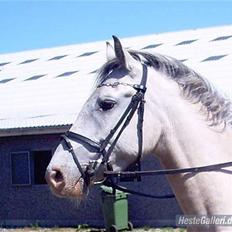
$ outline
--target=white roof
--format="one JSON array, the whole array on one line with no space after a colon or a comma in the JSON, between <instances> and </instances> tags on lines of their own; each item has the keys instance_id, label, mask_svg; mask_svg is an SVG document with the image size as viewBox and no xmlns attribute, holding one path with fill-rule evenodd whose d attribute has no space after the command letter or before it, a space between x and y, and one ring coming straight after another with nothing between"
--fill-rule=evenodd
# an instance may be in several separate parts
<instances>
[{"instance_id":1,"label":"white roof","mask_svg":"<svg viewBox=\"0 0 232 232\"><path fill-rule=\"evenodd\" d=\"M63 125L71 125L74 121L83 104L86 100L92 90L96 74L95 70L99 68L105 61L105 41L36 50L0 55L0 131L6 130L24 128L59 127ZM231 85L232 81L232 25L227 26L216 27L150 35L121 39L124 46L136 50L141 49L145 51L153 52L169 55L181 60L187 65L206 77L230 95L232 95Z\"/></svg>"}]
</instances>

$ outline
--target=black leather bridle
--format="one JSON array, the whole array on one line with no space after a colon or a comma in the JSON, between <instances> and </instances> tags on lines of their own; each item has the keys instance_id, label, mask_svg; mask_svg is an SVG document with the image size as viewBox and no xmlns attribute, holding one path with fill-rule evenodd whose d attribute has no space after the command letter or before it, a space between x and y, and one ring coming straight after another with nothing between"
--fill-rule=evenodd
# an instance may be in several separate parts
<instances>
[{"instance_id":1,"label":"black leather bridle","mask_svg":"<svg viewBox=\"0 0 232 232\"><path fill-rule=\"evenodd\" d=\"M104 165L108 171L112 171L112 167L109 161L110 156L116 144L122 133L130 122L132 118L136 111L138 112L138 122L137 126L138 142L138 154L136 162L140 168L140 160L142 155L143 139L143 126L144 110L144 106L145 102L144 97L146 91L147 75L147 66L144 64L142 64L143 72L140 84L132 84L120 82L108 83L102 83L96 87L99 88L105 86L113 87L114 88L120 85L130 86L136 90L136 93L132 96L129 104L124 112L121 117L116 124L110 131L104 140L97 142L83 135L79 134L69 131L62 136L69 151L72 155L74 161L77 167L81 174L81 177L88 183L91 177L95 175L96 170L98 166L99 160L95 160L89 163L85 169L81 165L70 141L70 140L83 143L89 145L91 148L93 150L101 156L100 165Z\"/></svg>"},{"instance_id":2,"label":"black leather bridle","mask_svg":"<svg viewBox=\"0 0 232 232\"><path fill-rule=\"evenodd\" d=\"M133 88L137 91L132 97L130 102L123 114L114 127L106 137L104 140L98 142L94 141L89 138L79 134L69 131L65 134L61 136L71 154L76 165L81 174L81 176L86 184L89 184L90 178L94 176L99 166L98 164L105 166L104 176L108 179L104 184L119 190L133 194L158 199L163 199L176 197L172 194L160 195L152 195L128 189L118 185L113 180L113 178L121 178L121 177L134 179L138 179L142 176L159 175L169 175L187 173L194 173L216 171L232 166L232 162L217 163L217 164L186 168L158 170L142 171L140 169L140 160L142 156L143 138L143 129L144 107L145 102L144 97L146 92L147 74L147 66L142 63L143 71L142 79L140 84L131 84L119 82L100 84L97 88L104 87L102 86L116 87L119 85L125 85ZM137 135L138 133L138 152L137 159L134 164L138 165L138 170L134 171L130 171L114 172L109 161L110 156L120 136L131 120L136 111L138 112ZM93 150L101 156L100 160L95 160L90 162L85 169L81 165L74 150L70 140L87 144Z\"/></svg>"}]
</instances>

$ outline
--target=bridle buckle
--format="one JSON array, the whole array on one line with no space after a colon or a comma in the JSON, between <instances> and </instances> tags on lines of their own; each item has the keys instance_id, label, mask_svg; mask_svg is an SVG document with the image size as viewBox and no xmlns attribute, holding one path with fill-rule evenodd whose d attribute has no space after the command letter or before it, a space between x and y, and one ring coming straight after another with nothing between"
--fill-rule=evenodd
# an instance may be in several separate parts
<instances>
[{"instance_id":1,"label":"bridle buckle","mask_svg":"<svg viewBox=\"0 0 232 232\"><path fill-rule=\"evenodd\" d=\"M135 90L140 91L143 93L145 93L147 88L145 88L147 87L141 84L134 84L133 87Z\"/></svg>"}]
</instances>

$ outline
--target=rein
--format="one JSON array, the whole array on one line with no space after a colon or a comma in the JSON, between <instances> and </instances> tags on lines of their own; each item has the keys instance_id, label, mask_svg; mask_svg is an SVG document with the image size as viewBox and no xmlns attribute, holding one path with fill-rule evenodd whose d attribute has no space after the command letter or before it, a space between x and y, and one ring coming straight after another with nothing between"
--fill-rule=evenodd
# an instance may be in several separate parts
<instances>
[{"instance_id":1,"label":"rein","mask_svg":"<svg viewBox=\"0 0 232 232\"><path fill-rule=\"evenodd\" d=\"M104 182L105 185L121 191L136 195L150 198L159 199L175 198L175 195L171 194L161 195L152 195L132 190L126 188L115 183L113 179L116 178L118 179L123 178L136 178L144 176L171 175L177 174L192 173L199 173L204 172L217 171L222 170L222 168L230 167L232 166L232 162L223 162L225 163L221 163L210 165L201 166L189 168L171 169L143 171L126 171L120 172L108 171L104 172L104 174L108 181Z\"/></svg>"},{"instance_id":2,"label":"rein","mask_svg":"<svg viewBox=\"0 0 232 232\"><path fill-rule=\"evenodd\" d=\"M125 179L135 179L140 180L142 176L161 175L170 175L188 173L197 173L221 170L223 168L232 166L232 162L228 162L190 168L172 169L159 170L141 171L140 161L142 156L143 140L143 130L144 108L145 101L144 100L144 96L146 91L147 73L147 66L142 63L143 71L142 79L140 84L132 84L117 82L111 84L107 83L100 84L97 88L107 86L115 88L119 85L129 86L135 89L136 93L132 97L130 102L123 114L116 124L111 130L104 140L97 142L83 135L69 131L65 134L61 136L65 143L68 150L71 154L76 165L86 185L90 183L91 178L94 177L100 166L104 166L106 170L104 174L105 179L102 183L105 185L121 191L140 196L158 199L174 198L174 194L160 195L152 195L128 189L117 184L114 180ZM112 166L109 160L111 154L118 140L125 129L127 127L136 111L138 112L137 134L138 136L138 153L137 158L134 164L138 169L135 171L127 171L117 172L113 171ZM70 140L80 142L89 145L96 153L100 154L100 158L97 160L90 161L89 165L84 169L79 161L71 143Z\"/></svg>"}]
</instances>

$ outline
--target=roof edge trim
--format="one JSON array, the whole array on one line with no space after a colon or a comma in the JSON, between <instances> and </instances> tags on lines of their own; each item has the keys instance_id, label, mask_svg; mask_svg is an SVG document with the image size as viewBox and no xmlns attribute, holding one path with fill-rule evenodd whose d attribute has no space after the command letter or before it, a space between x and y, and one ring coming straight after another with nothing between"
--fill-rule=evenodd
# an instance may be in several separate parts
<instances>
[{"instance_id":1,"label":"roof edge trim","mask_svg":"<svg viewBox=\"0 0 232 232\"><path fill-rule=\"evenodd\" d=\"M16 128L4 129L0 129L0 137L9 137L27 135L33 135L52 134L59 134L64 133L69 130L72 125L70 124L66 124L68 125L50 126L35 127L21 128Z\"/></svg>"}]
</instances>

